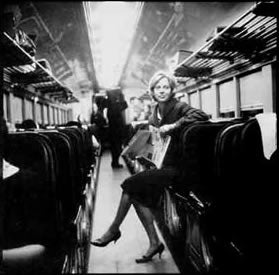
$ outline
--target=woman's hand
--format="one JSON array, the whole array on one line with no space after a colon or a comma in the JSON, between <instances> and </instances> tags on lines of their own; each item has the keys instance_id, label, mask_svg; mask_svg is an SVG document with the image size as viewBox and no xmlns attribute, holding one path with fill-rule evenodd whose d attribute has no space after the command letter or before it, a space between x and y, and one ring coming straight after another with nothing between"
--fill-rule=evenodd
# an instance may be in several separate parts
<instances>
[{"instance_id":1,"label":"woman's hand","mask_svg":"<svg viewBox=\"0 0 279 275\"><path fill-rule=\"evenodd\" d=\"M164 135L167 134L176 127L176 124L174 123L172 124L166 124L162 126L159 128L160 134Z\"/></svg>"}]
</instances>

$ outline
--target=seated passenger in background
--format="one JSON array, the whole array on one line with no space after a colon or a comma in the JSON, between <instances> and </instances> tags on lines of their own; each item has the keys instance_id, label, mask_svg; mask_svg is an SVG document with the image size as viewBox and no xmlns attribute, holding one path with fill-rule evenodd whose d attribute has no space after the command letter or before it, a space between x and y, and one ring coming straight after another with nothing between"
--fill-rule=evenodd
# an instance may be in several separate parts
<instances>
[{"instance_id":1,"label":"seated passenger in background","mask_svg":"<svg viewBox=\"0 0 279 275\"><path fill-rule=\"evenodd\" d=\"M86 126L83 127L88 127L87 129L88 129L91 136L92 144L95 149L97 149L101 146L100 145L93 132L92 131L90 124L89 126L86 125ZM82 128L83 126L80 121L70 121L66 123L65 126L77 126L78 128Z\"/></svg>"},{"instance_id":2,"label":"seated passenger in background","mask_svg":"<svg viewBox=\"0 0 279 275\"><path fill-rule=\"evenodd\" d=\"M157 102L149 119L149 123L158 128L162 135L170 135L172 139L161 169L157 169L145 170L126 179L121 186L123 190L116 215L110 226L103 236L93 241L92 244L96 246L105 246L112 241L120 239L121 233L119 229L131 205L133 205L139 218L143 225L149 239L149 247L146 253L140 258L135 260L138 263L144 263L150 261L154 255L159 254L159 257L164 249L164 245L160 241L154 226L153 210L158 206L165 187L179 182L180 177L181 151L178 147L181 129L190 124L196 121L204 121L208 120L208 115L201 110L193 108L184 102L180 102L174 98L174 92L176 85L174 77L163 72L158 72L150 79L149 88L153 98Z\"/></svg>"},{"instance_id":3,"label":"seated passenger in background","mask_svg":"<svg viewBox=\"0 0 279 275\"><path fill-rule=\"evenodd\" d=\"M82 128L82 126L81 122L77 121L69 121L64 125L67 126L76 126L80 128Z\"/></svg>"},{"instance_id":4,"label":"seated passenger in background","mask_svg":"<svg viewBox=\"0 0 279 275\"><path fill-rule=\"evenodd\" d=\"M39 125L37 123L36 124L34 120L30 119L27 119L23 121L19 127L22 129L29 130L39 129Z\"/></svg>"}]
</instances>

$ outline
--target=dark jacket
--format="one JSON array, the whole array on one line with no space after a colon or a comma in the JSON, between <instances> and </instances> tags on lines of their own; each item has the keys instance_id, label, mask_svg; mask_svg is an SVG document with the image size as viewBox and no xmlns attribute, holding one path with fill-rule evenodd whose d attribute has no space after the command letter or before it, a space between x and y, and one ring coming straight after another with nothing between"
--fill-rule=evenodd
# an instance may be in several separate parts
<instances>
[{"instance_id":1,"label":"dark jacket","mask_svg":"<svg viewBox=\"0 0 279 275\"><path fill-rule=\"evenodd\" d=\"M201 110L192 107L185 102L181 102L174 98L172 98L167 104L161 119L160 122L157 116L158 108L159 108L158 103L155 107L149 119L149 123L155 127L159 127L166 124L171 124L175 122L176 126L170 133L172 139L164 161L163 166L178 166L181 160L180 151L178 147L179 145L180 132L185 126L190 124L196 121L205 121L209 119L209 116Z\"/></svg>"}]
</instances>

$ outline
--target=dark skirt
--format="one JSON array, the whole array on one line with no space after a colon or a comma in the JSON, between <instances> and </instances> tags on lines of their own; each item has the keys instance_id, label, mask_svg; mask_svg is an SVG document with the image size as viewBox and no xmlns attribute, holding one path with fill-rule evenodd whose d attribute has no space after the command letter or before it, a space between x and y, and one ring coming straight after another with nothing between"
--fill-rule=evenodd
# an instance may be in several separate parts
<instances>
[{"instance_id":1,"label":"dark skirt","mask_svg":"<svg viewBox=\"0 0 279 275\"><path fill-rule=\"evenodd\" d=\"M128 193L130 195L131 199L147 207L153 208L157 207L159 203L164 190L164 187L172 185L179 179L179 173L177 169L170 167L165 167L167 168L146 170L137 174L131 176L124 181L121 186L124 192Z\"/></svg>"}]
</instances>

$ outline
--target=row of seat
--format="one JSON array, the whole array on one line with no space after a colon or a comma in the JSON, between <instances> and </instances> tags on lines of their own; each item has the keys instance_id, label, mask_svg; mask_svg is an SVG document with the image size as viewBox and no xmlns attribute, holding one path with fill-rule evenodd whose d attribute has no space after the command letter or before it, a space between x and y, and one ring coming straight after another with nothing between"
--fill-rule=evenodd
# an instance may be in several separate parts
<instances>
[{"instance_id":1,"label":"row of seat","mask_svg":"<svg viewBox=\"0 0 279 275\"><path fill-rule=\"evenodd\" d=\"M87 266L86 259L89 255L88 245L90 238L92 225L91 224L97 173L98 153L93 147L90 133L88 129L73 126L71 127L61 127L51 130L40 130L9 133L5 147L4 157L10 163L20 168L19 172L13 176L7 178L7 187L4 191L3 197L11 200L6 202L5 215L3 248L11 248L33 243L43 244L47 249L47 255L45 261L50 263L41 271L46 273L59 272L85 272ZM79 257L80 261L72 260Z\"/></svg>"},{"instance_id":2,"label":"row of seat","mask_svg":"<svg viewBox=\"0 0 279 275\"><path fill-rule=\"evenodd\" d=\"M266 226L261 220L261 215L265 215L266 219L272 219L268 215L267 197L263 194L263 184L268 189L268 185L272 184L271 175L275 175L275 164L278 159L276 150L270 160L264 157L260 125L255 117L245 121L241 119L219 122L197 122L186 128L182 132L180 140L183 153L183 184L173 186L166 189L163 204L161 216L175 250L179 255L175 256L181 260L182 269L191 266L196 274L235 274L241 270L250 270L253 264L251 260L255 255L255 245L259 236L263 237Z\"/></svg>"}]
</instances>

